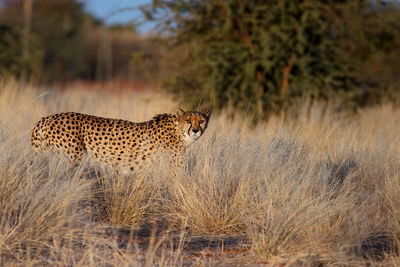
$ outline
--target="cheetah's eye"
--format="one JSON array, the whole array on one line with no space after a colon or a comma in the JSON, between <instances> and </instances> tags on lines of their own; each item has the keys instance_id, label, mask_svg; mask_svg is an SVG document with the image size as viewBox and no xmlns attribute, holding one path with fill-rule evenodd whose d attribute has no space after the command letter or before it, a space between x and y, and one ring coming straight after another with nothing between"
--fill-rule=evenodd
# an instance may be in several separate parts
<instances>
[{"instance_id":1,"label":"cheetah's eye","mask_svg":"<svg viewBox=\"0 0 400 267\"><path fill-rule=\"evenodd\" d=\"M199 123L202 124L204 123L204 120L200 120Z\"/></svg>"},{"instance_id":2,"label":"cheetah's eye","mask_svg":"<svg viewBox=\"0 0 400 267\"><path fill-rule=\"evenodd\" d=\"M191 120L187 119L186 122L187 123L191 123Z\"/></svg>"}]
</instances>

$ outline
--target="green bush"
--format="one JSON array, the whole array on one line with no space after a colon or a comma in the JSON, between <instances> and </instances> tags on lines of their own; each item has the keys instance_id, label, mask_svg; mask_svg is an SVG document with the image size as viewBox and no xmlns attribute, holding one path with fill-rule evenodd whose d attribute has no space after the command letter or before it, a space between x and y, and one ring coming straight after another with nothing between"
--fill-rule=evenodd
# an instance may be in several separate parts
<instances>
[{"instance_id":1,"label":"green bush","mask_svg":"<svg viewBox=\"0 0 400 267\"><path fill-rule=\"evenodd\" d=\"M350 1L302 1L280 0L262 1L252 0L248 1L232 0L221 1L178 0L174 1L156 1L144 11L150 20L158 20L163 34L167 33L171 40L171 49L181 51L164 82L166 87L179 94L184 93L196 107L202 102L212 105L215 110L228 106L245 112L256 120L265 117L271 111L278 111L293 104L296 99L306 96L316 99L338 99L350 106L357 104L365 93L354 89L365 81L358 80L357 71L364 62L357 54L348 54L348 43L358 46L359 41L355 36L365 35L368 30L367 24L360 27L357 19L367 20L379 31L366 38L375 49L375 53L383 51L382 44L374 46L377 40L387 43L379 34L383 28L375 20L383 14L384 7L366 0ZM394 24L384 24L386 30L393 28L392 34L396 33Z\"/></svg>"},{"instance_id":2,"label":"green bush","mask_svg":"<svg viewBox=\"0 0 400 267\"><path fill-rule=\"evenodd\" d=\"M28 44L28 56L24 60L22 57L22 36L18 30L8 26L0 24L0 74L4 76L8 76L12 75L17 77L21 76L23 70L29 77L36 78L40 75L42 68L43 52L41 44L37 37L33 34L28 35L26 41Z\"/></svg>"}]
</instances>

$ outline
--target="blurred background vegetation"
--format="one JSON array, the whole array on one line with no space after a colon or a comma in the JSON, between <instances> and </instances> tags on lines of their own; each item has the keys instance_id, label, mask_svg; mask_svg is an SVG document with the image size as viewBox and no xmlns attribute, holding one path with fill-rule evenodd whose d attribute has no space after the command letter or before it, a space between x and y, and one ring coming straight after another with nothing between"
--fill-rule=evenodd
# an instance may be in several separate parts
<instances>
[{"instance_id":1,"label":"blurred background vegetation","mask_svg":"<svg viewBox=\"0 0 400 267\"><path fill-rule=\"evenodd\" d=\"M85 11L82 2L74 0L2 0L0 8L0 72L3 77L10 77L41 84L65 84L71 81L82 80L102 82L119 80L141 82L156 88L165 88L183 99L194 107L208 107L217 110L228 107L235 111L239 110L256 120L266 118L272 112L280 112L302 104L305 99L326 101L353 112L359 107L387 102L397 105L400 101L400 10L398 1L346 0L295 0L155 0L140 8L146 19L158 24L151 33L139 34L134 24L110 26Z\"/></svg>"},{"instance_id":2,"label":"blurred background vegetation","mask_svg":"<svg viewBox=\"0 0 400 267\"><path fill-rule=\"evenodd\" d=\"M154 38L138 35L134 24L107 26L101 21L85 11L82 3L74 0L7 0L2 2L0 13L0 70L3 76L13 76L17 78L40 83L63 83L76 80L98 81L102 82L115 79L128 80L133 78L145 80L147 76L140 67L131 66L134 60L140 54L141 63L149 66L157 61L148 62L147 58L157 54L155 48L152 44Z\"/></svg>"}]
</instances>

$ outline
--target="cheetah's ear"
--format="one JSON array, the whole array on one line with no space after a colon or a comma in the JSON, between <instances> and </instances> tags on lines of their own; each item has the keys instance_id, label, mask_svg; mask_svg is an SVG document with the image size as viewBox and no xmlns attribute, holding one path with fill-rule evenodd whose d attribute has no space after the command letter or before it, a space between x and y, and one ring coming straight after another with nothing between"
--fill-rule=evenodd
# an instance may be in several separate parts
<instances>
[{"instance_id":1,"label":"cheetah's ear","mask_svg":"<svg viewBox=\"0 0 400 267\"><path fill-rule=\"evenodd\" d=\"M186 112L180 108L178 108L175 113L176 116L179 120Z\"/></svg>"},{"instance_id":2,"label":"cheetah's ear","mask_svg":"<svg viewBox=\"0 0 400 267\"><path fill-rule=\"evenodd\" d=\"M209 119L211 115L211 111L209 110L208 110L204 112L204 115Z\"/></svg>"}]
</instances>

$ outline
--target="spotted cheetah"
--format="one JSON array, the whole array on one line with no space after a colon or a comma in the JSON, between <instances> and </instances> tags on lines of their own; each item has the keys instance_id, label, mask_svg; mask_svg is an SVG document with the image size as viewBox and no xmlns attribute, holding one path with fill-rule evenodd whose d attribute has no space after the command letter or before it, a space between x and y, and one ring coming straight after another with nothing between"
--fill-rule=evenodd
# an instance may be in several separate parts
<instances>
[{"instance_id":1,"label":"spotted cheetah","mask_svg":"<svg viewBox=\"0 0 400 267\"><path fill-rule=\"evenodd\" d=\"M178 109L175 114L163 114L157 115L151 120L139 123L131 122L126 120L106 118L72 112L54 114L43 118L33 128L31 139L31 144L34 150L40 150L51 149L62 153L75 163L81 160L82 156L87 153L99 161L113 166L117 166L133 170L142 162L151 157L158 151L168 151L173 159L179 158L189 145L201 137L206 129L210 118L210 112L186 111Z\"/></svg>"}]
</instances>

